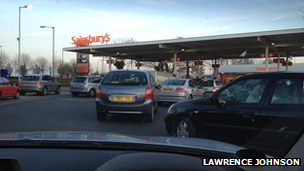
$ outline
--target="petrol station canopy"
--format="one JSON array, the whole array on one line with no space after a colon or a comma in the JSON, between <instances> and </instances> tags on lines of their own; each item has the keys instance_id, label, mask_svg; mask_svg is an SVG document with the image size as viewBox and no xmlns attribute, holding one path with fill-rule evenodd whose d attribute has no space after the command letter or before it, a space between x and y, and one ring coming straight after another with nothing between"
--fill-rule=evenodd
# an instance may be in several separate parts
<instances>
[{"instance_id":1,"label":"petrol station canopy","mask_svg":"<svg viewBox=\"0 0 304 171\"><path fill-rule=\"evenodd\" d=\"M298 29L292 29L245 33L221 35L187 38L153 41L140 42L116 44L106 44L81 47L67 47L62 49L65 51L92 54L93 57L110 56L119 59L131 59L139 61L148 61L155 62L168 60L169 62L174 55L180 58L180 61L189 60L212 60L221 58L224 59L247 58L261 58L261 54L265 54L272 53L274 57L277 57L280 52L281 57L291 57L304 56L304 28L300 28Z\"/></svg>"}]
</instances>

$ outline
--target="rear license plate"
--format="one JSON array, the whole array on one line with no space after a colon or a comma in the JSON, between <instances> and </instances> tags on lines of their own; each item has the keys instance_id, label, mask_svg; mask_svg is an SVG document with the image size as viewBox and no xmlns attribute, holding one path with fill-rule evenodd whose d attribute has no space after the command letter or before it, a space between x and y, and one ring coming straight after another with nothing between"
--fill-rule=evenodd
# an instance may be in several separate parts
<instances>
[{"instance_id":1,"label":"rear license plate","mask_svg":"<svg viewBox=\"0 0 304 171\"><path fill-rule=\"evenodd\" d=\"M33 85L30 83L24 83L24 85Z\"/></svg>"},{"instance_id":2,"label":"rear license plate","mask_svg":"<svg viewBox=\"0 0 304 171\"><path fill-rule=\"evenodd\" d=\"M79 87L79 85L74 85L74 87Z\"/></svg>"},{"instance_id":3,"label":"rear license plate","mask_svg":"<svg viewBox=\"0 0 304 171\"><path fill-rule=\"evenodd\" d=\"M161 90L166 91L173 91L173 89L168 88L164 88Z\"/></svg>"},{"instance_id":4,"label":"rear license plate","mask_svg":"<svg viewBox=\"0 0 304 171\"><path fill-rule=\"evenodd\" d=\"M130 96L114 96L114 101L132 101L132 97Z\"/></svg>"},{"instance_id":5,"label":"rear license plate","mask_svg":"<svg viewBox=\"0 0 304 171\"><path fill-rule=\"evenodd\" d=\"M204 88L203 90L209 90L205 88Z\"/></svg>"}]
</instances>

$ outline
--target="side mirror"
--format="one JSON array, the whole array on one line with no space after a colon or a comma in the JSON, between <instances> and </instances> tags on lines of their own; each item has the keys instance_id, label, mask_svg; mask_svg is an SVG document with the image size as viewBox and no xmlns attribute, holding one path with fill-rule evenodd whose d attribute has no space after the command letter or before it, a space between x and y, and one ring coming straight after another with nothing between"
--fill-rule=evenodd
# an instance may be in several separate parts
<instances>
[{"instance_id":1,"label":"side mirror","mask_svg":"<svg viewBox=\"0 0 304 171\"><path fill-rule=\"evenodd\" d=\"M156 88L162 88L162 86L161 85L157 85Z\"/></svg>"}]
</instances>

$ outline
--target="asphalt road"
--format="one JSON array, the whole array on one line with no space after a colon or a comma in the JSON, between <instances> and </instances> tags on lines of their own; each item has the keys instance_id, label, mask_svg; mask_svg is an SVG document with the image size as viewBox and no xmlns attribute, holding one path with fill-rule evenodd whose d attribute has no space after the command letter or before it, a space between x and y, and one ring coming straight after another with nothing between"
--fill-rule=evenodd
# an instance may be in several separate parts
<instances>
[{"instance_id":1,"label":"asphalt road","mask_svg":"<svg viewBox=\"0 0 304 171\"><path fill-rule=\"evenodd\" d=\"M127 135L154 136L169 136L165 130L164 117L170 104L164 104L163 106L159 106L158 113L156 113L154 122L150 123L144 122L144 117L137 115L108 115L106 122L99 122L96 117L95 98L91 98L85 95L81 95L78 97L73 97L68 90L61 90L61 94L57 95L49 92L47 96L39 96L34 93L28 93L19 99L7 98L3 98L0 102L0 133L15 132L42 131L82 131L105 132L119 133Z\"/></svg>"}]
</instances>

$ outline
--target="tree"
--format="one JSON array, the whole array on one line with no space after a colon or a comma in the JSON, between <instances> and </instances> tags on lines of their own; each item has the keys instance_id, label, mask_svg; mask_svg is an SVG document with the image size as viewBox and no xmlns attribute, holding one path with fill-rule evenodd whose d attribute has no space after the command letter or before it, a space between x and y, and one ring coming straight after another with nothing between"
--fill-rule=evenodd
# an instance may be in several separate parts
<instances>
[{"instance_id":1,"label":"tree","mask_svg":"<svg viewBox=\"0 0 304 171\"><path fill-rule=\"evenodd\" d=\"M49 64L48 60L44 57L42 56L37 57L35 60L34 60L32 64L32 68L30 69L32 69L34 73L38 74L42 73L40 74L44 74L47 70L49 66Z\"/></svg>"},{"instance_id":2,"label":"tree","mask_svg":"<svg viewBox=\"0 0 304 171\"><path fill-rule=\"evenodd\" d=\"M9 55L4 52L6 51L2 50L1 49L0 56L0 69L6 68L4 67L11 61L9 59Z\"/></svg>"},{"instance_id":3,"label":"tree","mask_svg":"<svg viewBox=\"0 0 304 171\"><path fill-rule=\"evenodd\" d=\"M123 69L123 68L125 65L124 61L122 59L121 61L115 60L114 67L115 65L117 69Z\"/></svg>"},{"instance_id":4,"label":"tree","mask_svg":"<svg viewBox=\"0 0 304 171\"><path fill-rule=\"evenodd\" d=\"M20 64L19 61L18 55L14 60L14 63L17 67L17 69L19 65L19 69L18 68L17 73L21 73L19 74L22 76L23 76L27 74L27 73L31 68L31 64L32 60L30 56L27 54L24 53L20 55ZM19 70L19 72L18 71Z\"/></svg>"},{"instance_id":5,"label":"tree","mask_svg":"<svg viewBox=\"0 0 304 171\"><path fill-rule=\"evenodd\" d=\"M117 44L128 43L133 43L138 41L136 39L131 37L132 38L122 37L124 38L120 38L113 40L112 39L113 44Z\"/></svg>"},{"instance_id":6,"label":"tree","mask_svg":"<svg viewBox=\"0 0 304 171\"><path fill-rule=\"evenodd\" d=\"M13 71L13 68L9 62L6 66L6 68L8 71L8 76L10 77Z\"/></svg>"},{"instance_id":7,"label":"tree","mask_svg":"<svg viewBox=\"0 0 304 171\"><path fill-rule=\"evenodd\" d=\"M75 60L73 59L71 59L69 63L70 64L68 68L69 68L69 72L72 77L76 77L77 73L77 65Z\"/></svg>"}]
</instances>

